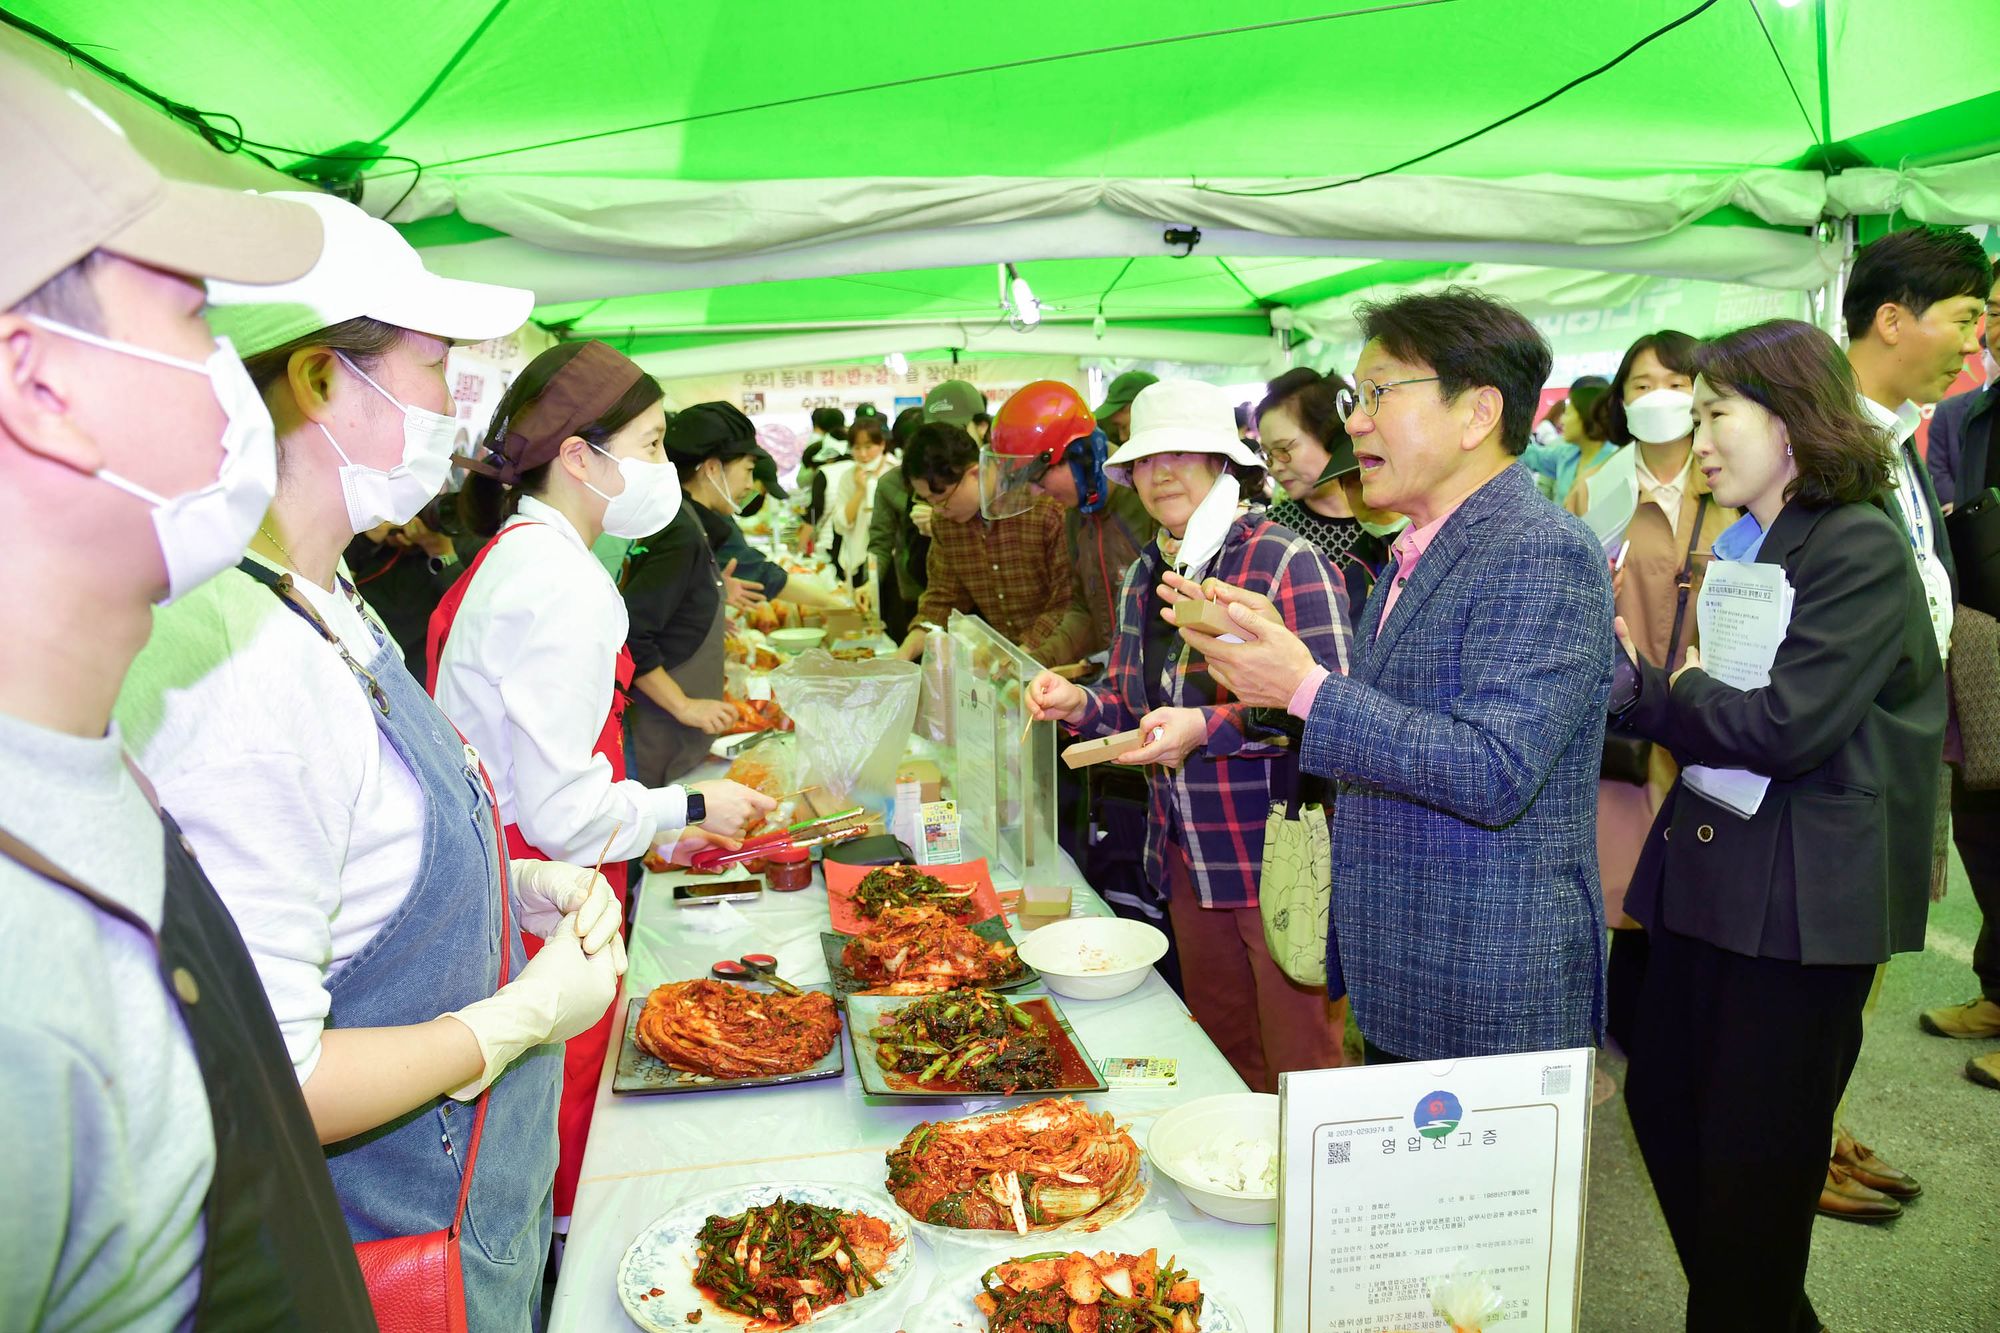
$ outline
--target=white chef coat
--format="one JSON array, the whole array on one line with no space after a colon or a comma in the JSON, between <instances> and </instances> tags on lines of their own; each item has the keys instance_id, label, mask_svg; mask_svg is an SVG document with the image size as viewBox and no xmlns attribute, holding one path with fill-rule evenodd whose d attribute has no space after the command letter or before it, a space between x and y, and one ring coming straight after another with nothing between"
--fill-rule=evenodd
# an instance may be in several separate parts
<instances>
[{"instance_id":1,"label":"white chef coat","mask_svg":"<svg viewBox=\"0 0 2000 1333\"><path fill-rule=\"evenodd\" d=\"M406 898L421 865L426 804L422 788L375 721L372 699L333 647L261 582L230 569L155 613L153 634L125 680L115 712L137 762L183 830L240 931L262 981L301 1084L315 1070L330 1002L327 981L368 943ZM294 587L365 666L380 652L357 598L295 576Z\"/></svg>"},{"instance_id":2,"label":"white chef coat","mask_svg":"<svg viewBox=\"0 0 2000 1333\"><path fill-rule=\"evenodd\" d=\"M434 697L487 764L505 822L516 825L528 842L553 859L581 864L632 859L651 847L661 831L685 824L685 793L681 787L649 788L637 780L613 781L609 760L592 753L612 703L617 657L630 629L626 607L611 577L561 512L534 497L522 496L512 531L495 540L470 582L440 657Z\"/></svg>"}]
</instances>

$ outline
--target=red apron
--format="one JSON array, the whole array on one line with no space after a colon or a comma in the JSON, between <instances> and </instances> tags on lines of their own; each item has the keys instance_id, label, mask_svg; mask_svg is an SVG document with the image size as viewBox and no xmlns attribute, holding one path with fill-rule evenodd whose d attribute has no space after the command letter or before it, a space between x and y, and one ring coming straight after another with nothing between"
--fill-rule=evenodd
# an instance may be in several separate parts
<instances>
[{"instance_id":1,"label":"red apron","mask_svg":"<svg viewBox=\"0 0 2000 1333\"><path fill-rule=\"evenodd\" d=\"M558 1217L570 1215L600 1079L618 1003L615 999L600 1020L587 1031L569 1040L564 1053L564 1078L558 1117L560 1156L555 1182L554 1212ZM486 555L509 533L527 524L515 523L502 528L475 557L462 576L444 594L430 619L427 637L428 688L435 697L437 678L445 644L466 594ZM619 645L612 702L592 751L609 762L613 781L624 781L626 770L622 718L635 668L628 647ZM508 823L504 829L508 853L512 858L550 860L541 850L527 843L516 824ZM601 870L617 897L622 912L627 899L626 863L606 863ZM543 941L524 931L522 941L531 959Z\"/></svg>"}]
</instances>

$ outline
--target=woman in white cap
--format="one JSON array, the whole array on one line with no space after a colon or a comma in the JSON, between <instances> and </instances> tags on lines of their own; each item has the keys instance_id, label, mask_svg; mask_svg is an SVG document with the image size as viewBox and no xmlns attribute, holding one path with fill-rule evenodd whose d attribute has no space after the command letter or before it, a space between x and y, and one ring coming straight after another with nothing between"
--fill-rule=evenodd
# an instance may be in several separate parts
<instances>
[{"instance_id":1,"label":"woman in white cap","mask_svg":"<svg viewBox=\"0 0 2000 1333\"><path fill-rule=\"evenodd\" d=\"M161 610L116 708L120 724L240 927L279 1023L355 1242L424 1235L466 1218L461 1255L469 1327L529 1329L550 1230L560 1043L598 1018L624 965L616 899L587 869L507 861L494 801L478 760L413 677L336 564L352 535L384 522L407 522L446 479L454 427L442 365L451 340L499 337L527 318L530 292L435 278L393 228L328 195L299 193L325 224L324 257L306 276L274 288L210 284L211 319L237 341L278 430L279 488L245 560ZM524 959L518 928L550 937L536 959Z\"/></svg>"},{"instance_id":2,"label":"woman in white cap","mask_svg":"<svg viewBox=\"0 0 2000 1333\"><path fill-rule=\"evenodd\" d=\"M472 472L458 498L469 528L491 538L433 614L429 646L433 696L489 764L513 855L583 865L601 862L620 901L625 896L625 863L653 848L689 854L708 836L690 825L730 838L776 802L731 781L654 788L627 777L622 716L634 675L627 609L612 578L590 551L600 534L643 540L668 527L682 505L678 476L662 450L665 416L660 386L630 359L600 341L553 346L536 357L507 388L475 458L460 459ZM569 1215L612 1023L608 999L597 1022L566 1047L555 1208L558 1218Z\"/></svg>"},{"instance_id":3,"label":"woman in white cap","mask_svg":"<svg viewBox=\"0 0 2000 1333\"><path fill-rule=\"evenodd\" d=\"M1324 990L1292 984L1265 947L1257 897L1266 823L1273 800L1290 798L1297 780L1295 749L1225 692L1162 615L1154 590L1168 572L1196 580L1210 577L1269 596L1292 629L1330 662L1346 663L1349 638L1342 583L1309 542L1239 501L1261 479L1256 456L1240 441L1229 397L1214 386L1178 379L1144 387L1133 401L1130 437L1107 461L1107 473L1134 486L1161 530L1127 574L1119 600L1119 627L1105 682L1087 689L1046 671L1030 684L1029 700L1038 717L1058 719L1086 738L1137 729L1147 738L1121 762L1152 766L1146 860L1149 879L1169 887L1169 916L1180 953L1187 1000L1194 1015L1252 1090L1274 1091L1280 1071L1340 1065L1341 1043Z\"/></svg>"}]
</instances>

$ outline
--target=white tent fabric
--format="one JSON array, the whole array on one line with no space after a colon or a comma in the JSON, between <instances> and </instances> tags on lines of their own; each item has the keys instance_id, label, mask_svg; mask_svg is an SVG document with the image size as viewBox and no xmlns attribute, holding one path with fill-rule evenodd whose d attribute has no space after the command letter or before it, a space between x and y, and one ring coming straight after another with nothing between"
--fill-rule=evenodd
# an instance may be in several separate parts
<instances>
[{"instance_id":1,"label":"white tent fabric","mask_svg":"<svg viewBox=\"0 0 2000 1333\"><path fill-rule=\"evenodd\" d=\"M1945 165L1894 171L1871 168L1852 169L1830 178L1827 183L1830 211L1840 215L1887 214L1900 209L1910 217L1926 223L1964 225L2000 221L2000 153L1987 156Z\"/></svg>"},{"instance_id":2,"label":"white tent fabric","mask_svg":"<svg viewBox=\"0 0 2000 1333\"><path fill-rule=\"evenodd\" d=\"M508 237L426 247L426 263L447 276L530 286L547 305L656 292L708 289L749 283L1044 259L1111 257L1170 253L1161 236L1165 221L1184 226L1186 219L1144 218L1098 206L1079 214L878 233L712 259L678 262L566 252ZM1830 259L1807 233L1748 226L1692 226L1650 238L1583 248L1569 242L1414 240L1295 236L1204 225L1200 254L1232 258L1280 257L1457 262L1481 261L1752 283L1794 290L1815 287L1826 281Z\"/></svg>"},{"instance_id":3,"label":"white tent fabric","mask_svg":"<svg viewBox=\"0 0 2000 1333\"><path fill-rule=\"evenodd\" d=\"M943 348L979 353L1084 356L1218 364L1246 367L1244 378L1263 378L1283 368L1283 353L1273 337L1197 332L1172 329L1112 327L1099 337L1086 326L1046 325L1018 333L1004 326L939 323L871 326L762 338L635 355L635 360L650 373L669 380L828 361L853 360Z\"/></svg>"},{"instance_id":4,"label":"white tent fabric","mask_svg":"<svg viewBox=\"0 0 2000 1333\"><path fill-rule=\"evenodd\" d=\"M645 268L622 273L599 263L536 285L544 301L565 299L920 266L931 261L910 247L949 252L948 263L1165 252L1161 226L1194 224L1226 231L1204 239L1203 254L1314 253L1286 242L1326 242L1324 253L1501 261L1632 269L1790 288L1817 286L1829 275L1822 255L1806 232L1826 208L1826 183L1819 173L1771 169L1708 175L1651 175L1610 180L1545 174L1500 180L1400 175L1312 193L1283 181L1188 182L984 177L713 182L493 174L421 184L417 211L454 202L468 220L508 233L517 248L478 242L446 262L458 276L478 276L495 259L516 263L523 249L641 261ZM1753 226L1689 226L1727 204L1796 234ZM397 188L394 176L373 189Z\"/></svg>"}]
</instances>

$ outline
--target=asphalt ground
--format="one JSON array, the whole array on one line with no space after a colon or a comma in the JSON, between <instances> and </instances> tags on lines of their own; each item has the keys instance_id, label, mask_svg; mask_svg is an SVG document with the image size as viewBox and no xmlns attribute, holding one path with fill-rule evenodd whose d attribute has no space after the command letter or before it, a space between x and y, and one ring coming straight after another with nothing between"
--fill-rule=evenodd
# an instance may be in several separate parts
<instances>
[{"instance_id":1,"label":"asphalt ground","mask_svg":"<svg viewBox=\"0 0 2000 1333\"><path fill-rule=\"evenodd\" d=\"M1871 1226L1821 1217L1816 1223L1807 1291L1832 1333L1997 1333L2000 1322L2000 1092L1974 1084L1962 1075L1966 1059L2000 1048L2000 1041L1953 1041L1919 1030L1918 1011L1968 999L1979 990L1968 965L1981 916L1954 854L1947 897L1932 908L1925 952L1899 956L1890 964L1848 1092L1844 1120L1851 1133L1922 1183L1924 1193L1891 1222ZM1665 1333L1682 1327L1686 1286L1631 1132L1621 1091L1597 1107L1593 1123L1581 1327L1588 1333ZM1624 1067L1616 1055L1604 1055L1600 1066L1622 1087Z\"/></svg>"}]
</instances>

